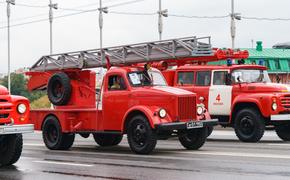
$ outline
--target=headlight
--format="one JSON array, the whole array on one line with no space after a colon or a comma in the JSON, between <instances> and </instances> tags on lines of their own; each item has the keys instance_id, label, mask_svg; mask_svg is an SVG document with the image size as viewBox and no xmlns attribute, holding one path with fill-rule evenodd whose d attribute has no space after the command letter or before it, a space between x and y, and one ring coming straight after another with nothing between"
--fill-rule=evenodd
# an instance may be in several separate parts
<instances>
[{"instance_id":1,"label":"headlight","mask_svg":"<svg viewBox=\"0 0 290 180\"><path fill-rule=\"evenodd\" d=\"M278 105L276 104L278 103L274 102L272 104L272 108L274 111L277 110Z\"/></svg>"},{"instance_id":2,"label":"headlight","mask_svg":"<svg viewBox=\"0 0 290 180\"><path fill-rule=\"evenodd\" d=\"M27 108L25 104L20 104L17 106L17 110L20 114L24 114L26 112Z\"/></svg>"},{"instance_id":3,"label":"headlight","mask_svg":"<svg viewBox=\"0 0 290 180\"><path fill-rule=\"evenodd\" d=\"M160 119L161 118L164 118L166 115L167 114L165 109L160 109L158 114L159 114Z\"/></svg>"},{"instance_id":4,"label":"headlight","mask_svg":"<svg viewBox=\"0 0 290 180\"><path fill-rule=\"evenodd\" d=\"M203 107L199 106L197 108L197 114L200 115L203 113Z\"/></svg>"}]
</instances>

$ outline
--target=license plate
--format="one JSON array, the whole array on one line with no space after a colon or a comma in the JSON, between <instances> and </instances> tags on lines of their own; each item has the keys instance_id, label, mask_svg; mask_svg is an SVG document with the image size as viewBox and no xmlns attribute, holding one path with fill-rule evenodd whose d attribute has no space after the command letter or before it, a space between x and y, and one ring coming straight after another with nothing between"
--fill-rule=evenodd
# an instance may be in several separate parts
<instances>
[{"instance_id":1,"label":"license plate","mask_svg":"<svg viewBox=\"0 0 290 180\"><path fill-rule=\"evenodd\" d=\"M199 121L196 122L192 121L190 122L188 122L187 125L187 129L200 128L204 127L203 126L203 122Z\"/></svg>"}]
</instances>

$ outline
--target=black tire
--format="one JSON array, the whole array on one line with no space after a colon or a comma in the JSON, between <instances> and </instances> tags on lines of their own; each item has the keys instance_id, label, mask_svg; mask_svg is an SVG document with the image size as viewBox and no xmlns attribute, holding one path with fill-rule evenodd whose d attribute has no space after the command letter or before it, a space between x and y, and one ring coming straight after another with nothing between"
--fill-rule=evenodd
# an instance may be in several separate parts
<instances>
[{"instance_id":1,"label":"black tire","mask_svg":"<svg viewBox=\"0 0 290 180\"><path fill-rule=\"evenodd\" d=\"M43 140L47 148L53 150L66 150L70 149L74 142L75 136L75 134L73 133L62 133L62 131L61 127L57 118L53 116L48 116L45 120L42 128L42 132Z\"/></svg>"},{"instance_id":2,"label":"black tire","mask_svg":"<svg viewBox=\"0 0 290 180\"><path fill-rule=\"evenodd\" d=\"M48 83L47 90L48 97L51 103L55 105L66 105L69 101L71 97L71 92L72 90L70 82L70 79L66 73L61 72L55 74L50 78Z\"/></svg>"},{"instance_id":3,"label":"black tire","mask_svg":"<svg viewBox=\"0 0 290 180\"><path fill-rule=\"evenodd\" d=\"M17 162L21 156L23 144L22 134L13 134L9 135L4 135L0 136L0 166L8 166L13 164Z\"/></svg>"},{"instance_id":4,"label":"black tire","mask_svg":"<svg viewBox=\"0 0 290 180\"><path fill-rule=\"evenodd\" d=\"M179 136L179 140L183 147L184 146L186 149L191 150L196 150L203 146L206 140L208 133L208 132L207 128L199 128L197 129L193 129L189 130L184 134L181 136Z\"/></svg>"},{"instance_id":5,"label":"black tire","mask_svg":"<svg viewBox=\"0 0 290 180\"><path fill-rule=\"evenodd\" d=\"M240 110L236 115L235 120L235 132L240 141L247 142L258 142L262 137L264 133L265 129L265 124L264 119L258 110L248 108Z\"/></svg>"},{"instance_id":6,"label":"black tire","mask_svg":"<svg viewBox=\"0 0 290 180\"><path fill-rule=\"evenodd\" d=\"M151 127L147 119L147 118L142 115L137 115L132 118L129 123L127 127L127 136L129 145L132 151L136 153L137 154L147 154L151 153L154 149L157 143L157 138L156 134L152 128Z\"/></svg>"},{"instance_id":7,"label":"black tire","mask_svg":"<svg viewBox=\"0 0 290 180\"><path fill-rule=\"evenodd\" d=\"M212 133L214 129L214 127L212 126L208 127L207 128L207 137L209 137Z\"/></svg>"},{"instance_id":8,"label":"black tire","mask_svg":"<svg viewBox=\"0 0 290 180\"><path fill-rule=\"evenodd\" d=\"M276 135L277 133L278 137L284 141L290 141L290 125L289 123L287 124L280 125L275 127Z\"/></svg>"},{"instance_id":9,"label":"black tire","mask_svg":"<svg viewBox=\"0 0 290 180\"><path fill-rule=\"evenodd\" d=\"M122 141L123 135L115 134L104 134L96 133L94 134L93 135L94 139L97 144L101 146L113 146L117 145Z\"/></svg>"}]
</instances>

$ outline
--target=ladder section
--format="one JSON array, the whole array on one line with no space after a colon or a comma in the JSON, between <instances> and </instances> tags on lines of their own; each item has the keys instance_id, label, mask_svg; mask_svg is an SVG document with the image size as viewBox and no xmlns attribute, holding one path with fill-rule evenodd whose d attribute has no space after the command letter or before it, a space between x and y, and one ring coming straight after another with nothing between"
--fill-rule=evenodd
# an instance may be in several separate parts
<instances>
[{"instance_id":1,"label":"ladder section","mask_svg":"<svg viewBox=\"0 0 290 180\"><path fill-rule=\"evenodd\" d=\"M212 56L213 54L210 37L201 37L199 38L194 36L192 37L182 38L158 41L135 44L122 46L91 50L81 51L66 53L43 56L31 67L30 71L34 72L41 71L47 71L69 69L82 69L89 68L106 67L108 62L104 59L109 59L110 65L117 66L130 65L140 63L153 62L160 61L173 60L173 59L177 60L184 57L193 57Z\"/></svg>"}]
</instances>

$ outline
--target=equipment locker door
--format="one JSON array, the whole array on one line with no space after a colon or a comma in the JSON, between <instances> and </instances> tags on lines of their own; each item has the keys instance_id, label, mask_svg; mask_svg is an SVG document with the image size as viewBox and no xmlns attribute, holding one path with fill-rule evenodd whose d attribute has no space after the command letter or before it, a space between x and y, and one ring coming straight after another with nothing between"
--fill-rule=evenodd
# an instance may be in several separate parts
<instances>
[{"instance_id":1,"label":"equipment locker door","mask_svg":"<svg viewBox=\"0 0 290 180\"><path fill-rule=\"evenodd\" d=\"M226 85L226 74L229 72L226 70L217 70L212 72L212 80L211 85L209 91L209 100L208 105L209 113L212 115L230 115L231 110L232 92L232 86L230 85Z\"/></svg>"}]
</instances>

